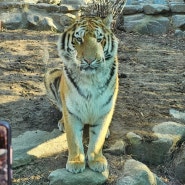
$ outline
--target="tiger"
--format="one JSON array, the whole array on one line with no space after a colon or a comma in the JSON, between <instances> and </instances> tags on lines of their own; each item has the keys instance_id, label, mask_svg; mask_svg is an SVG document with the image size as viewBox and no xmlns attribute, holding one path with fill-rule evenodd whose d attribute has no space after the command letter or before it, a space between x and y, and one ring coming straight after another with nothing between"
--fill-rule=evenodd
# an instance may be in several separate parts
<instances>
[{"instance_id":1,"label":"tiger","mask_svg":"<svg viewBox=\"0 0 185 185\"><path fill-rule=\"evenodd\" d=\"M61 120L59 120L59 127L62 131L65 129L68 146L68 157L66 165L66 170L73 173L80 173L84 171L87 165L92 170L101 173L108 169L108 163L106 158L103 154L102 150L106 137L109 133L109 127L113 116L118 92L118 61L117 56L118 44L118 40L111 30L112 15L108 15L106 18L94 17L80 17L59 36L57 47L63 66L60 68L55 68L46 72L45 76L45 80L46 93L48 94L49 98L57 107L61 111L63 116ZM89 125L89 129L88 133L89 137L89 142L86 155L84 151L83 140L84 125Z\"/></svg>"}]
</instances>

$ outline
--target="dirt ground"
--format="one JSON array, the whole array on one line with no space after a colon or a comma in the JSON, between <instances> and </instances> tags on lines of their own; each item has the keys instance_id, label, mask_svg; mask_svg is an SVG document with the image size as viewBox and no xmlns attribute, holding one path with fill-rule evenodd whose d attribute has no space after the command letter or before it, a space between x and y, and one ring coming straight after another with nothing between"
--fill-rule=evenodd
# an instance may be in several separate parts
<instances>
[{"instance_id":1,"label":"dirt ground","mask_svg":"<svg viewBox=\"0 0 185 185\"><path fill-rule=\"evenodd\" d=\"M119 95L111 127L111 135L105 144L106 149L108 147L118 139L124 139L126 133L135 130L144 130L149 131L153 125L165 121L174 120L169 114L169 108L185 111L185 40L176 38L171 35L157 36L144 36L133 34L129 34L118 32L116 36L120 39L119 50L119 68L120 86ZM0 32L0 119L10 122L12 127L12 137L15 137L29 130L39 130L51 131L57 127L57 122L60 117L60 113L51 105L46 96L43 81L44 72L49 68L60 66L60 61L56 49L57 33L47 32L40 32L24 30L8 31ZM67 158L67 151L59 155L48 158L39 159L28 165L14 169L14 175L13 184L20 185L44 185L48 184L48 175L54 170L60 168L64 168ZM123 169L124 159L130 156L116 156L106 153L110 168L110 175L106 185L115 184L116 179L120 176ZM164 165L158 166L151 166L151 169L169 185L175 185L180 184Z\"/></svg>"}]
</instances>

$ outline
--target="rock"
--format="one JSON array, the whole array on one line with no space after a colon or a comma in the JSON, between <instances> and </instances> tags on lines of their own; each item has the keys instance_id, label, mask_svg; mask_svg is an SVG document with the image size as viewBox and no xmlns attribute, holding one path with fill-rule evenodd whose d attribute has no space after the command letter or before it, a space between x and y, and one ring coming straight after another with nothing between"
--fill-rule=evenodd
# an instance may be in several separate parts
<instances>
[{"instance_id":1,"label":"rock","mask_svg":"<svg viewBox=\"0 0 185 185\"><path fill-rule=\"evenodd\" d=\"M82 5L86 4L87 0L63 0L62 3L71 4L75 4Z\"/></svg>"},{"instance_id":2,"label":"rock","mask_svg":"<svg viewBox=\"0 0 185 185\"><path fill-rule=\"evenodd\" d=\"M185 13L185 3L172 3L174 2L170 3L170 8L173 13Z\"/></svg>"},{"instance_id":3,"label":"rock","mask_svg":"<svg viewBox=\"0 0 185 185\"><path fill-rule=\"evenodd\" d=\"M53 19L49 17L42 16L42 15L37 13L37 15L35 12L35 14L31 12L28 12L27 15L28 28L38 30L49 30L54 31L58 30L58 28L53 21Z\"/></svg>"},{"instance_id":4,"label":"rock","mask_svg":"<svg viewBox=\"0 0 185 185\"><path fill-rule=\"evenodd\" d=\"M102 184L108 179L109 171L107 170L101 173L95 172L91 170L88 168L86 168L84 172L76 174L72 174L71 172L66 171L66 169L58 169L52 172L51 173L48 178L50 182L50 184L49 185L85 185L100 185Z\"/></svg>"},{"instance_id":5,"label":"rock","mask_svg":"<svg viewBox=\"0 0 185 185\"><path fill-rule=\"evenodd\" d=\"M159 4L147 4L149 5L144 5L143 8L145 14L159 14L168 12L170 9L168 6Z\"/></svg>"},{"instance_id":6,"label":"rock","mask_svg":"<svg viewBox=\"0 0 185 185\"><path fill-rule=\"evenodd\" d=\"M28 15L27 16L28 28L33 29L35 29L38 25L42 18L41 15L37 14L35 14L30 12L26 14Z\"/></svg>"},{"instance_id":7,"label":"rock","mask_svg":"<svg viewBox=\"0 0 185 185\"><path fill-rule=\"evenodd\" d=\"M38 26L39 30L46 30L57 31L58 30L56 25L54 23L52 18L48 17L44 17L39 23L39 28Z\"/></svg>"},{"instance_id":8,"label":"rock","mask_svg":"<svg viewBox=\"0 0 185 185\"><path fill-rule=\"evenodd\" d=\"M185 15L176 15L172 16L172 23L175 28L180 28L184 30L185 30Z\"/></svg>"},{"instance_id":9,"label":"rock","mask_svg":"<svg viewBox=\"0 0 185 185\"><path fill-rule=\"evenodd\" d=\"M117 181L116 185L165 185L165 183L153 173L150 170L147 166L140 162L132 159L130 159L126 161L124 167L123 176Z\"/></svg>"},{"instance_id":10,"label":"rock","mask_svg":"<svg viewBox=\"0 0 185 185\"><path fill-rule=\"evenodd\" d=\"M169 157L170 155L170 153L169 152L173 145L176 140L174 141L172 140L174 139L169 136L163 137L163 135L157 136L155 134L146 132L142 132L138 131L138 133L129 132L126 136L129 141L129 144L127 148L127 154L134 156L132 157L143 162L146 162L150 164L154 164L157 165L163 163L165 159Z\"/></svg>"},{"instance_id":11,"label":"rock","mask_svg":"<svg viewBox=\"0 0 185 185\"><path fill-rule=\"evenodd\" d=\"M43 3L52 4L59 5L61 1L62 0L39 0L38 3Z\"/></svg>"},{"instance_id":12,"label":"rock","mask_svg":"<svg viewBox=\"0 0 185 185\"><path fill-rule=\"evenodd\" d=\"M52 14L51 17L54 21L55 19L56 26L57 24L57 29L61 31L63 31L66 27L71 25L75 18L75 16L71 14Z\"/></svg>"},{"instance_id":13,"label":"rock","mask_svg":"<svg viewBox=\"0 0 185 185\"><path fill-rule=\"evenodd\" d=\"M129 140L131 144L138 145L136 144L141 144L142 141L142 137L132 132L128 132L130 133L126 133L128 134L126 135Z\"/></svg>"},{"instance_id":14,"label":"rock","mask_svg":"<svg viewBox=\"0 0 185 185\"><path fill-rule=\"evenodd\" d=\"M22 13L2 13L0 14L1 20L6 29L10 29L14 30L12 29L17 29L21 27L22 21L23 20L22 17Z\"/></svg>"},{"instance_id":15,"label":"rock","mask_svg":"<svg viewBox=\"0 0 185 185\"><path fill-rule=\"evenodd\" d=\"M170 135L173 137L181 139L185 136L185 125L179 124L181 123L171 122L164 122L160 124L154 126L152 130L157 134L157 133L165 135L164 136L164 138L166 134L167 136Z\"/></svg>"},{"instance_id":16,"label":"rock","mask_svg":"<svg viewBox=\"0 0 185 185\"><path fill-rule=\"evenodd\" d=\"M174 109L170 109L169 114L170 112L170 116L171 114L174 118L179 119L185 121L185 112L182 112ZM185 32L184 32L180 30L176 30L175 34L182 34L179 36L183 36L184 35L185 37Z\"/></svg>"},{"instance_id":17,"label":"rock","mask_svg":"<svg viewBox=\"0 0 185 185\"><path fill-rule=\"evenodd\" d=\"M33 4L31 3L35 4L39 2L39 0L23 0L23 2Z\"/></svg>"},{"instance_id":18,"label":"rock","mask_svg":"<svg viewBox=\"0 0 185 185\"><path fill-rule=\"evenodd\" d=\"M45 12L49 13L53 13L60 12L60 6L59 6L52 4L41 3L37 4L33 4L29 5L29 10L34 12L38 12L40 14L44 13L46 17L47 16L49 15L47 14L45 14Z\"/></svg>"},{"instance_id":19,"label":"rock","mask_svg":"<svg viewBox=\"0 0 185 185\"><path fill-rule=\"evenodd\" d=\"M13 159L13 167L16 167L28 164L29 163L33 160L37 158L42 158L52 156L62 152L66 150L67 148L67 144L66 135L61 133L59 130L54 130L53 132L49 132L37 130L38 131L28 131L21 135L16 138L12 138L12 144L14 152Z\"/></svg>"},{"instance_id":20,"label":"rock","mask_svg":"<svg viewBox=\"0 0 185 185\"><path fill-rule=\"evenodd\" d=\"M149 34L154 35L165 34L168 32L169 28L169 19L165 17L161 16L157 16L157 17L141 14L138 14L134 15L124 16L124 24L122 28L123 29L128 32L137 32L141 34Z\"/></svg>"},{"instance_id":21,"label":"rock","mask_svg":"<svg viewBox=\"0 0 185 185\"><path fill-rule=\"evenodd\" d=\"M176 150L176 144L183 141L185 137L185 126L181 124L173 122L164 122L155 126L154 126L152 130L154 133L143 132L139 131L134 133L133 132L129 132L126 136L129 142L129 144L126 152L134 157L134 158L143 162L146 162L150 164L156 164L154 165L162 164L165 160L170 158L171 157L171 153Z\"/></svg>"},{"instance_id":22,"label":"rock","mask_svg":"<svg viewBox=\"0 0 185 185\"><path fill-rule=\"evenodd\" d=\"M143 6L139 5L126 5L123 11L124 16L125 15L132 14L140 13L143 12Z\"/></svg>"},{"instance_id":23,"label":"rock","mask_svg":"<svg viewBox=\"0 0 185 185\"><path fill-rule=\"evenodd\" d=\"M167 5L169 4L169 1L167 0L154 0L153 2L154 4Z\"/></svg>"},{"instance_id":24,"label":"rock","mask_svg":"<svg viewBox=\"0 0 185 185\"><path fill-rule=\"evenodd\" d=\"M117 140L119 141L115 141L117 142L109 147L111 148L105 149L104 148L104 152L110 153L114 155L118 155L125 154L125 150L126 144L124 141L120 140Z\"/></svg>"},{"instance_id":25,"label":"rock","mask_svg":"<svg viewBox=\"0 0 185 185\"><path fill-rule=\"evenodd\" d=\"M179 30L179 29L175 30L175 32L174 35L175 37L185 38L185 31ZM177 114L175 113L175 115L172 115L173 113L169 113L176 118L176 117L179 117L181 115L178 113ZM185 120L185 116L184 117L180 118L181 119ZM179 118L178 119L179 119Z\"/></svg>"},{"instance_id":26,"label":"rock","mask_svg":"<svg viewBox=\"0 0 185 185\"><path fill-rule=\"evenodd\" d=\"M176 155L174 155L174 158L172 163L172 167L176 177L177 177L177 179L184 183L185 183L185 174L184 176L185 172L185 143L183 143L180 148L176 153Z\"/></svg>"}]
</instances>

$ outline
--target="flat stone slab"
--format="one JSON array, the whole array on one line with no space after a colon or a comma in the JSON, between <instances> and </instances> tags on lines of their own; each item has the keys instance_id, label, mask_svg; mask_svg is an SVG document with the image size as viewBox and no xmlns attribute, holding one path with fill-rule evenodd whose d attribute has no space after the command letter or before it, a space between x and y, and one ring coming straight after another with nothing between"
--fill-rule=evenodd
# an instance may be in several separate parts
<instances>
[{"instance_id":1,"label":"flat stone slab","mask_svg":"<svg viewBox=\"0 0 185 185\"><path fill-rule=\"evenodd\" d=\"M50 180L50 184L48 185L100 185L104 183L108 178L109 172L109 170L107 170L101 173L93 171L88 168L86 168L84 172L76 174L69 172L64 168L62 169L58 169L52 172L51 173L48 178Z\"/></svg>"},{"instance_id":2,"label":"flat stone slab","mask_svg":"<svg viewBox=\"0 0 185 185\"><path fill-rule=\"evenodd\" d=\"M41 131L42 130L32 131L28 131L17 137L12 139L13 153L13 167L16 167L28 164L29 163L33 160L39 158L43 158L53 156L58 154L68 149L67 145L66 134L61 134L61 132L60 131L55 129L51 132Z\"/></svg>"}]
</instances>

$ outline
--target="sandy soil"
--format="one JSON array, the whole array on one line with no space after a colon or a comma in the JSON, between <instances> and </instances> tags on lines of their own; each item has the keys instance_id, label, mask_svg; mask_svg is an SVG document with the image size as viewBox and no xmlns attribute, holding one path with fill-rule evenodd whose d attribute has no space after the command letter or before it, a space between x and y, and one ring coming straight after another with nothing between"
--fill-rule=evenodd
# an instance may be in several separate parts
<instances>
[{"instance_id":1,"label":"sandy soil","mask_svg":"<svg viewBox=\"0 0 185 185\"><path fill-rule=\"evenodd\" d=\"M108 147L118 139L124 139L126 132L136 130L144 130L149 131L154 124L174 119L169 115L169 109L173 108L184 111L185 107L185 40L175 38L171 35L167 35L159 37L143 36L118 32L116 36L120 39L119 52L119 60L120 64L119 68L120 86L119 95L115 112L111 127L111 135L105 144L106 149ZM5 120L11 123L13 138L29 130L42 130L51 131L57 127L57 122L60 117L60 113L51 105L46 96L43 81L44 72L49 68L60 66L60 61L56 49L56 42L59 34L48 32L40 32L23 30L11 31L0 32L0 119ZM47 178L51 171L64 167L67 159L67 151L59 155L48 158L38 159L29 165L14 169L14 175L13 184L22 185L45 185L49 183ZM123 169L124 159L130 156L116 156L106 153L110 167L110 176L106 185L115 184L116 179L120 176ZM158 174L166 183L170 185L178 183L175 178L163 164L159 166L151 166L152 171Z\"/></svg>"}]
</instances>

